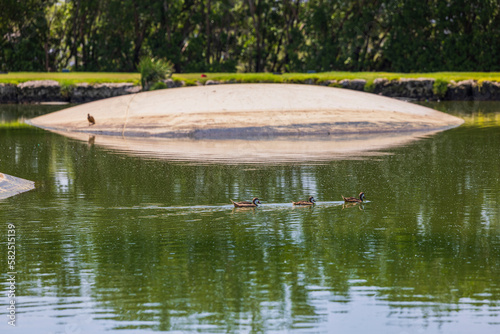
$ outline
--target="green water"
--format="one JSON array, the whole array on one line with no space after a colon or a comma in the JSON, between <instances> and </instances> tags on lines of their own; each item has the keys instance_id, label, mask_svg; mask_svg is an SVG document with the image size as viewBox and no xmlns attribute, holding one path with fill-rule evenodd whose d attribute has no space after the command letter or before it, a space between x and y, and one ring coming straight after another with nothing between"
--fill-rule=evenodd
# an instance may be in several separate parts
<instances>
[{"instance_id":1,"label":"green water","mask_svg":"<svg viewBox=\"0 0 500 334\"><path fill-rule=\"evenodd\" d=\"M463 126L364 159L294 164L210 164L137 158L33 128L0 128L0 172L36 181L36 190L0 201L0 252L5 255L0 263L1 294L0 299L0 329L18 333L95 333L113 330L125 333L156 331L214 333L253 332L310 333L499 333L500 317L500 103L439 103L432 106L467 119ZM8 302L7 223L16 226L16 329L7 324ZM255 210L232 210L229 199L248 200L257 195L264 204ZM355 196L364 190L368 203L344 208L341 196ZM319 203L313 208L292 208L291 200L304 200L312 194ZM11 110L0 109L0 119L12 120ZM26 113L40 113L32 105Z\"/></svg>"}]
</instances>

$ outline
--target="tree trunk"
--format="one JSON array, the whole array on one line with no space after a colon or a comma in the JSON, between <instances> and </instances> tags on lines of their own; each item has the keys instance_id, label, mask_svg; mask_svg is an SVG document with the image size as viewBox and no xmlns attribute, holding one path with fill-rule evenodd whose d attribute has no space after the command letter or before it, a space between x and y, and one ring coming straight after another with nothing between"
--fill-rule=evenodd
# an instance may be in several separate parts
<instances>
[{"instance_id":1,"label":"tree trunk","mask_svg":"<svg viewBox=\"0 0 500 334\"><path fill-rule=\"evenodd\" d=\"M207 4L206 23L206 36L207 40L206 57L206 63L209 68L210 65L211 45L211 24L210 20L211 6L211 0L207 0Z\"/></svg>"}]
</instances>

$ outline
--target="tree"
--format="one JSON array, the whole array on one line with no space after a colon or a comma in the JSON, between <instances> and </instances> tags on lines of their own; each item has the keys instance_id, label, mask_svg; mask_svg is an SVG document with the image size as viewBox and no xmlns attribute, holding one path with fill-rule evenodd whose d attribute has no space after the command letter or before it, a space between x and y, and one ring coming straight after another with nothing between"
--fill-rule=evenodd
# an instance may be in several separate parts
<instances>
[{"instance_id":1,"label":"tree","mask_svg":"<svg viewBox=\"0 0 500 334\"><path fill-rule=\"evenodd\" d=\"M499 0L150 0L0 0L0 65L3 70L46 71L59 70L67 66L78 71L135 71L142 56L172 61L177 72L228 71L263 72L348 70L353 71L382 70L403 72L453 70L491 71L500 69L500 11Z\"/></svg>"},{"instance_id":2,"label":"tree","mask_svg":"<svg viewBox=\"0 0 500 334\"><path fill-rule=\"evenodd\" d=\"M49 31L49 27L45 14L45 6L51 6L55 1L32 0L22 1L6 0L2 0L2 10L0 13L0 32L2 39L0 42L0 65L3 70L18 71L42 71L47 69L48 64L45 53L48 41Z\"/></svg>"}]
</instances>

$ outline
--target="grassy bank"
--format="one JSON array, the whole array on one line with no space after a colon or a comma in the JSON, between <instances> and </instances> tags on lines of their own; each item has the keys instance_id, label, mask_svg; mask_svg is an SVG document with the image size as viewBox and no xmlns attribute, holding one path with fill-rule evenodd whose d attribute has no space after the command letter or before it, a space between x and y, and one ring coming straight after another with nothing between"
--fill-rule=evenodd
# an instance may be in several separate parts
<instances>
[{"instance_id":1,"label":"grassy bank","mask_svg":"<svg viewBox=\"0 0 500 334\"><path fill-rule=\"evenodd\" d=\"M49 72L12 72L7 74L0 74L0 83L18 84L23 82L35 80L54 80L63 85L73 85L77 83L110 83L131 82L136 84L140 83L140 73L115 73L77 72L63 73L59 72L55 73Z\"/></svg>"},{"instance_id":2,"label":"grassy bank","mask_svg":"<svg viewBox=\"0 0 500 334\"><path fill-rule=\"evenodd\" d=\"M423 73L400 73L378 72L325 72L308 74L300 73L288 73L277 75L270 73L206 73L206 77L202 77L201 73L177 74L173 74L173 79L185 81L189 85L193 85L198 81L202 83L208 80L230 81L251 83L262 82L288 83L301 82L310 79L318 81L330 80L357 79L365 79L369 84L378 78L392 79L409 78L431 78L445 82L466 80L489 81L500 81L500 72L445 72ZM72 85L85 82L90 84L107 82L111 83L122 82L130 82L136 84L140 84L140 77L139 73L104 73L82 72L58 73L32 72L15 72L6 74L0 74L0 83L7 83L16 84L33 80L54 80L59 82L63 85Z\"/></svg>"},{"instance_id":3,"label":"grassy bank","mask_svg":"<svg viewBox=\"0 0 500 334\"><path fill-rule=\"evenodd\" d=\"M335 80L339 81L345 79L353 80L354 79L363 79L370 83L379 78L391 79L412 78L431 78L448 82L453 81L471 80L484 81L500 81L500 72L444 72L422 73L401 73L379 72L323 72L321 73L312 73L308 74L302 73L287 73L279 75L275 75L270 73L207 73L207 78L201 78L201 74L196 73L190 74L180 74L174 75L174 78L189 81L198 81L203 82L207 80L215 80L245 82L275 82L279 83L286 82L298 82L310 79L320 81L331 80Z\"/></svg>"}]
</instances>

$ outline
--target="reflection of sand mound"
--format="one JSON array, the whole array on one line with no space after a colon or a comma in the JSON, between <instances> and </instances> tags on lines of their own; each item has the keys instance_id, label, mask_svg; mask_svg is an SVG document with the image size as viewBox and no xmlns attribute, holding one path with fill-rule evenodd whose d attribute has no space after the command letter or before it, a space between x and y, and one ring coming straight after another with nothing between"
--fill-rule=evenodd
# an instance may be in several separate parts
<instances>
[{"instance_id":1,"label":"reflection of sand mound","mask_svg":"<svg viewBox=\"0 0 500 334\"><path fill-rule=\"evenodd\" d=\"M227 139L232 138L320 135L326 136L334 134L432 130L442 129L460 125L463 121L458 118L424 107L376 95L343 89L303 85L267 84L238 84L170 89L117 97L81 105L30 120L33 125L52 130L114 135L207 138ZM96 124L88 127L87 112L95 117Z\"/></svg>"},{"instance_id":2,"label":"reflection of sand mound","mask_svg":"<svg viewBox=\"0 0 500 334\"><path fill-rule=\"evenodd\" d=\"M205 139L201 140L185 138L147 138L94 135L73 132L69 133L59 133L78 140L88 141L89 145L94 145L111 149L134 156L179 161L189 161L207 163L213 162L236 163L276 163L324 161L338 159L349 159L383 154L379 150L407 144L432 133L394 133L351 135L320 137L302 137L301 141L296 138L280 137L273 140L260 139L256 140L247 140L237 139L233 140L211 139Z\"/></svg>"},{"instance_id":3,"label":"reflection of sand mound","mask_svg":"<svg viewBox=\"0 0 500 334\"><path fill-rule=\"evenodd\" d=\"M4 199L15 195L20 193L34 189L34 182L5 174L0 173L0 199Z\"/></svg>"}]
</instances>

